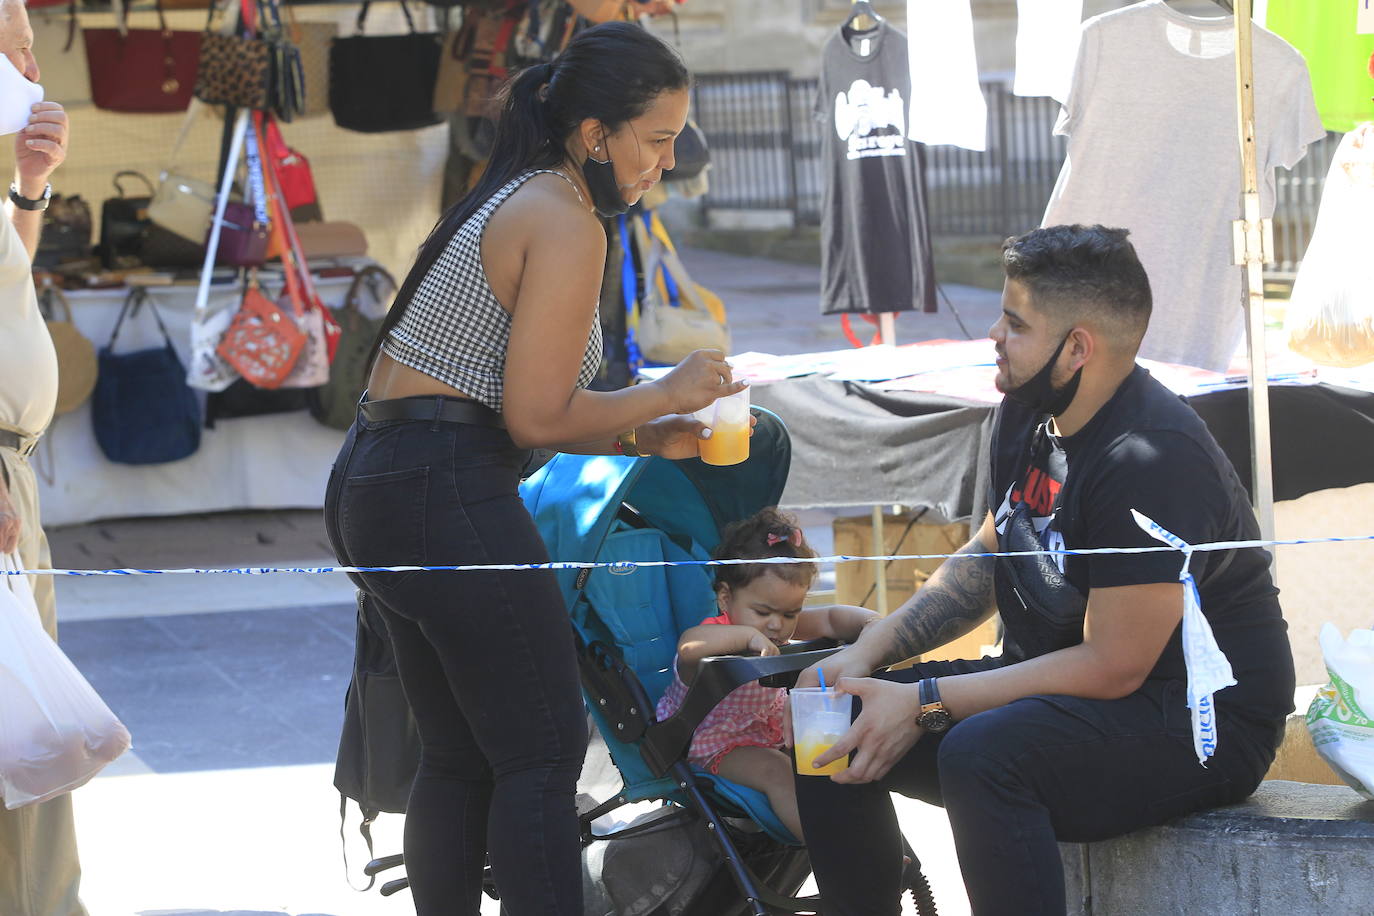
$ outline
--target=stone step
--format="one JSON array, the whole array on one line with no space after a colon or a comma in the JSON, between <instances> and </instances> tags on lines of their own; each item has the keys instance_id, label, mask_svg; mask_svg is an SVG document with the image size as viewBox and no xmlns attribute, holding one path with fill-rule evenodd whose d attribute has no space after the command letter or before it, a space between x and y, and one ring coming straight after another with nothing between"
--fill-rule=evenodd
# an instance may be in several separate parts
<instances>
[{"instance_id":1,"label":"stone step","mask_svg":"<svg viewBox=\"0 0 1374 916\"><path fill-rule=\"evenodd\" d=\"M1070 914L1124 916L1255 914L1364 916L1374 911L1374 805L1350 788L1275 780L1263 782L1254 795L1242 803L1197 813L1116 839L1088 844L1061 844Z\"/></svg>"}]
</instances>

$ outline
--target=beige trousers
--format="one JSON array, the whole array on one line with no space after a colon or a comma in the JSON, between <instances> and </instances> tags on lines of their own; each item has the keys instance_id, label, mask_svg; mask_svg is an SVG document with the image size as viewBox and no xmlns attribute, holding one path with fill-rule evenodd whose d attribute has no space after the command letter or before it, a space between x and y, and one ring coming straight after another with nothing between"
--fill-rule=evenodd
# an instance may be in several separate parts
<instances>
[{"instance_id":1,"label":"beige trousers","mask_svg":"<svg viewBox=\"0 0 1374 916\"><path fill-rule=\"evenodd\" d=\"M78 897L80 872L70 792L44 803L8 810L0 804L0 913L4 916L86 916L87 912ZM18 552L25 569L52 568L47 538L40 527L37 485L30 465L12 449L0 447L0 470L4 474L11 499L23 522ZM29 577L44 627L54 640L57 635L53 576Z\"/></svg>"}]
</instances>

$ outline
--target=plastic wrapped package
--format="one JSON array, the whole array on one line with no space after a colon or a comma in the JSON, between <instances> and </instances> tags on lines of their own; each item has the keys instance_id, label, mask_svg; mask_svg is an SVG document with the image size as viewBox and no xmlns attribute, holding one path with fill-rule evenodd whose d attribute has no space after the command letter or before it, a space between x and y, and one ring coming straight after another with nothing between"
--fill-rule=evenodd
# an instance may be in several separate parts
<instances>
[{"instance_id":1,"label":"plastic wrapped package","mask_svg":"<svg viewBox=\"0 0 1374 916\"><path fill-rule=\"evenodd\" d=\"M1285 321L1291 349L1321 365L1352 367L1374 362L1374 235L1374 123L1364 123L1346 135L1339 146L1328 174L1314 231L1296 280Z\"/></svg>"}]
</instances>

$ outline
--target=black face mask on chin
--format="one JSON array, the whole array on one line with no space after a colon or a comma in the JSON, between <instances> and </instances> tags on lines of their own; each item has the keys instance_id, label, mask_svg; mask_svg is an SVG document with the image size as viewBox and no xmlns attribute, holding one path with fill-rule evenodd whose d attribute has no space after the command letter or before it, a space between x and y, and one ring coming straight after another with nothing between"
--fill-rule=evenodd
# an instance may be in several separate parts
<instances>
[{"instance_id":1,"label":"black face mask on chin","mask_svg":"<svg viewBox=\"0 0 1374 916\"><path fill-rule=\"evenodd\" d=\"M603 218L609 218L625 213L629 208L629 204L623 199L615 174L613 162L609 158L608 150L608 159L604 161L596 160L589 154L582 165L582 169L592 200L593 207L598 215Z\"/></svg>"},{"instance_id":2,"label":"black face mask on chin","mask_svg":"<svg viewBox=\"0 0 1374 916\"><path fill-rule=\"evenodd\" d=\"M1006 392L1006 397L1025 405L1040 413L1046 413L1056 416L1061 415L1072 403L1081 381L1082 367L1077 370L1071 379L1060 388L1054 389L1051 379L1056 363L1070 336L1067 334L1042 368L1032 377L1022 384Z\"/></svg>"}]
</instances>

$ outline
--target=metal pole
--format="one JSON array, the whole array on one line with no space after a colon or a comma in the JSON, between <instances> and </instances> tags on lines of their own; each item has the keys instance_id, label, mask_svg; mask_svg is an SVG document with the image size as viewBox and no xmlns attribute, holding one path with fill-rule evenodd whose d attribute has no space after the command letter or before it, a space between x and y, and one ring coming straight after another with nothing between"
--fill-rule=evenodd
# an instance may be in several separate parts
<instances>
[{"instance_id":1,"label":"metal pole","mask_svg":"<svg viewBox=\"0 0 1374 916\"><path fill-rule=\"evenodd\" d=\"M1239 136L1241 153L1243 219L1234 222L1235 263L1243 266L1243 307L1246 313L1251 441L1252 499L1263 539L1273 539L1275 535L1270 417L1264 311L1263 264L1272 260L1272 221L1261 218L1255 134L1251 0L1236 0L1234 7L1236 50Z\"/></svg>"}]
</instances>

